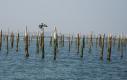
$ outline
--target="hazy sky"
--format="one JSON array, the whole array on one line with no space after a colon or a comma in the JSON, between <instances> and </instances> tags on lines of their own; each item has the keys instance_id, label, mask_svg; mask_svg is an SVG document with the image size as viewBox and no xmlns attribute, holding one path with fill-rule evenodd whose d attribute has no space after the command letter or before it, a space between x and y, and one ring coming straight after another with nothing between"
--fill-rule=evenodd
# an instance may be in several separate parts
<instances>
[{"instance_id":1,"label":"hazy sky","mask_svg":"<svg viewBox=\"0 0 127 80\"><path fill-rule=\"evenodd\" d=\"M0 28L4 29L2 30L7 30L8 26L9 27L11 31L18 31L16 30L22 31L24 30L26 25L27 25L30 31L34 31L39 30L38 28L38 24L40 24L42 22L46 23L49 27L45 30L47 31L49 31L53 30L53 26L55 26L57 27L59 31L66 33L69 32L73 33L74 32L80 32L85 33L93 31L93 32L98 33L98 32L102 33L102 32L106 33L113 32L111 33L127 32L127 0L0 0Z\"/></svg>"}]
</instances>

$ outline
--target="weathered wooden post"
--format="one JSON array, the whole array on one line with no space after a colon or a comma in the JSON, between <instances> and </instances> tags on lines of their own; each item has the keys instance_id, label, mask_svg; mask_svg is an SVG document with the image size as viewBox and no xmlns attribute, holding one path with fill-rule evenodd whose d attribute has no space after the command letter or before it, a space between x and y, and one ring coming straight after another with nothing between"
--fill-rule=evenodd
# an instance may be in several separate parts
<instances>
[{"instance_id":1,"label":"weathered wooden post","mask_svg":"<svg viewBox=\"0 0 127 80\"><path fill-rule=\"evenodd\" d=\"M90 37L90 47L94 46L93 45L93 36L91 32Z\"/></svg>"},{"instance_id":2,"label":"weathered wooden post","mask_svg":"<svg viewBox=\"0 0 127 80\"><path fill-rule=\"evenodd\" d=\"M41 46L42 54L42 58L44 58L45 51L44 48L44 32L42 32L41 35Z\"/></svg>"},{"instance_id":3,"label":"weathered wooden post","mask_svg":"<svg viewBox=\"0 0 127 80\"><path fill-rule=\"evenodd\" d=\"M54 60L56 60L56 55L58 44L58 38L56 26L53 34L53 38L54 46L53 45L54 49Z\"/></svg>"},{"instance_id":4,"label":"weathered wooden post","mask_svg":"<svg viewBox=\"0 0 127 80\"><path fill-rule=\"evenodd\" d=\"M52 46L52 35L51 33L50 40L50 46Z\"/></svg>"},{"instance_id":5,"label":"weathered wooden post","mask_svg":"<svg viewBox=\"0 0 127 80\"><path fill-rule=\"evenodd\" d=\"M27 31L27 27L26 26L25 38L24 36L25 41L24 39L25 43L25 56L28 57L29 57L29 53L28 49L29 43L29 36Z\"/></svg>"},{"instance_id":6,"label":"weathered wooden post","mask_svg":"<svg viewBox=\"0 0 127 80\"><path fill-rule=\"evenodd\" d=\"M126 36L124 36L123 48L124 52L125 54L126 52L126 47L127 43L126 40Z\"/></svg>"},{"instance_id":7,"label":"weathered wooden post","mask_svg":"<svg viewBox=\"0 0 127 80\"><path fill-rule=\"evenodd\" d=\"M108 37L108 49L107 60L109 60L110 62L111 56L112 44L112 36L111 33Z\"/></svg>"},{"instance_id":8,"label":"weathered wooden post","mask_svg":"<svg viewBox=\"0 0 127 80\"><path fill-rule=\"evenodd\" d=\"M77 46L78 50L77 48L77 53L79 53L79 49L80 43L80 34L78 32L77 37Z\"/></svg>"},{"instance_id":9,"label":"weathered wooden post","mask_svg":"<svg viewBox=\"0 0 127 80\"><path fill-rule=\"evenodd\" d=\"M44 27L48 27L46 24L42 23L39 25L39 27L42 31L41 36L40 34L41 38L41 44L42 54L42 58L44 58L45 52L44 39Z\"/></svg>"},{"instance_id":10,"label":"weathered wooden post","mask_svg":"<svg viewBox=\"0 0 127 80\"><path fill-rule=\"evenodd\" d=\"M77 49L77 35L75 38L75 45L76 47L75 48Z\"/></svg>"},{"instance_id":11,"label":"weathered wooden post","mask_svg":"<svg viewBox=\"0 0 127 80\"><path fill-rule=\"evenodd\" d=\"M31 39L29 34L28 36L28 45L30 46L31 43L30 42L31 40L29 39Z\"/></svg>"},{"instance_id":12,"label":"weathered wooden post","mask_svg":"<svg viewBox=\"0 0 127 80\"><path fill-rule=\"evenodd\" d=\"M127 43L127 39L125 35L125 53L126 51Z\"/></svg>"},{"instance_id":13,"label":"weathered wooden post","mask_svg":"<svg viewBox=\"0 0 127 80\"><path fill-rule=\"evenodd\" d=\"M6 42L7 54L8 52L8 33L6 33Z\"/></svg>"},{"instance_id":14,"label":"weathered wooden post","mask_svg":"<svg viewBox=\"0 0 127 80\"><path fill-rule=\"evenodd\" d=\"M3 41L6 41L6 34L2 34Z\"/></svg>"},{"instance_id":15,"label":"weathered wooden post","mask_svg":"<svg viewBox=\"0 0 127 80\"><path fill-rule=\"evenodd\" d=\"M18 52L18 48L19 42L19 33L17 33L16 38L16 52Z\"/></svg>"},{"instance_id":16,"label":"weathered wooden post","mask_svg":"<svg viewBox=\"0 0 127 80\"><path fill-rule=\"evenodd\" d=\"M85 35L83 35L83 39L82 44L83 44L83 48L85 48Z\"/></svg>"},{"instance_id":17,"label":"weathered wooden post","mask_svg":"<svg viewBox=\"0 0 127 80\"><path fill-rule=\"evenodd\" d=\"M0 50L1 52L2 42L2 31L1 29L0 36Z\"/></svg>"},{"instance_id":18,"label":"weathered wooden post","mask_svg":"<svg viewBox=\"0 0 127 80\"><path fill-rule=\"evenodd\" d=\"M99 38L99 47L103 46L102 45L102 37L100 33Z\"/></svg>"},{"instance_id":19,"label":"weathered wooden post","mask_svg":"<svg viewBox=\"0 0 127 80\"><path fill-rule=\"evenodd\" d=\"M96 49L98 46L98 36L96 36Z\"/></svg>"},{"instance_id":20,"label":"weathered wooden post","mask_svg":"<svg viewBox=\"0 0 127 80\"><path fill-rule=\"evenodd\" d=\"M13 48L14 40L14 33L12 31L10 38L11 44L11 48Z\"/></svg>"},{"instance_id":21,"label":"weathered wooden post","mask_svg":"<svg viewBox=\"0 0 127 80\"><path fill-rule=\"evenodd\" d=\"M116 50L120 51L120 47L121 41L120 35L119 34L118 41L118 49Z\"/></svg>"},{"instance_id":22,"label":"weathered wooden post","mask_svg":"<svg viewBox=\"0 0 127 80\"><path fill-rule=\"evenodd\" d=\"M101 50L100 59L103 60L103 57L104 45L105 34L102 34L104 35L100 35L102 36L101 39Z\"/></svg>"},{"instance_id":23,"label":"weathered wooden post","mask_svg":"<svg viewBox=\"0 0 127 80\"><path fill-rule=\"evenodd\" d=\"M71 37L71 46L73 43L73 34Z\"/></svg>"},{"instance_id":24,"label":"weathered wooden post","mask_svg":"<svg viewBox=\"0 0 127 80\"><path fill-rule=\"evenodd\" d=\"M68 41L69 51L70 53L70 34L69 32Z\"/></svg>"},{"instance_id":25,"label":"weathered wooden post","mask_svg":"<svg viewBox=\"0 0 127 80\"><path fill-rule=\"evenodd\" d=\"M121 41L121 60L123 57L124 50L126 54L126 39L125 35L122 34Z\"/></svg>"},{"instance_id":26,"label":"weathered wooden post","mask_svg":"<svg viewBox=\"0 0 127 80\"><path fill-rule=\"evenodd\" d=\"M41 37L41 33L39 33L39 43L40 49L42 44Z\"/></svg>"},{"instance_id":27,"label":"weathered wooden post","mask_svg":"<svg viewBox=\"0 0 127 80\"><path fill-rule=\"evenodd\" d=\"M113 39L113 47L115 47L116 41L116 36L114 36Z\"/></svg>"},{"instance_id":28,"label":"weathered wooden post","mask_svg":"<svg viewBox=\"0 0 127 80\"><path fill-rule=\"evenodd\" d=\"M124 44L124 40L122 36L121 43L121 56L120 56L122 60L123 56L123 52Z\"/></svg>"},{"instance_id":29,"label":"weathered wooden post","mask_svg":"<svg viewBox=\"0 0 127 80\"><path fill-rule=\"evenodd\" d=\"M37 33L36 38L36 52L39 53L39 33Z\"/></svg>"},{"instance_id":30,"label":"weathered wooden post","mask_svg":"<svg viewBox=\"0 0 127 80\"><path fill-rule=\"evenodd\" d=\"M84 35L83 37L81 47L81 53L80 57L83 58L83 49L85 48L84 45Z\"/></svg>"},{"instance_id":31,"label":"weathered wooden post","mask_svg":"<svg viewBox=\"0 0 127 80\"><path fill-rule=\"evenodd\" d=\"M64 47L64 33L62 36L62 47Z\"/></svg>"}]
</instances>

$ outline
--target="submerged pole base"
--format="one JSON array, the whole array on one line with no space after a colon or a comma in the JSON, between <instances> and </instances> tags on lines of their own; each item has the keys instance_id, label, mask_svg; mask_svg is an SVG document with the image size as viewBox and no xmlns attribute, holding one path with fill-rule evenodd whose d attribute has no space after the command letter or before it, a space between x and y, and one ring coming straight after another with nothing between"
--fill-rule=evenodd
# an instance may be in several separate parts
<instances>
[{"instance_id":1,"label":"submerged pole base","mask_svg":"<svg viewBox=\"0 0 127 80\"><path fill-rule=\"evenodd\" d=\"M42 57L44 60L45 55L44 46L42 49Z\"/></svg>"},{"instance_id":2,"label":"submerged pole base","mask_svg":"<svg viewBox=\"0 0 127 80\"><path fill-rule=\"evenodd\" d=\"M42 57L44 60L45 55L44 57L44 53L42 53Z\"/></svg>"},{"instance_id":3,"label":"submerged pole base","mask_svg":"<svg viewBox=\"0 0 127 80\"><path fill-rule=\"evenodd\" d=\"M29 53L28 53L24 56L29 57Z\"/></svg>"},{"instance_id":4,"label":"submerged pole base","mask_svg":"<svg viewBox=\"0 0 127 80\"><path fill-rule=\"evenodd\" d=\"M16 51L17 52L18 52L17 48Z\"/></svg>"},{"instance_id":5,"label":"submerged pole base","mask_svg":"<svg viewBox=\"0 0 127 80\"><path fill-rule=\"evenodd\" d=\"M106 59L109 61L112 59L108 58Z\"/></svg>"}]
</instances>

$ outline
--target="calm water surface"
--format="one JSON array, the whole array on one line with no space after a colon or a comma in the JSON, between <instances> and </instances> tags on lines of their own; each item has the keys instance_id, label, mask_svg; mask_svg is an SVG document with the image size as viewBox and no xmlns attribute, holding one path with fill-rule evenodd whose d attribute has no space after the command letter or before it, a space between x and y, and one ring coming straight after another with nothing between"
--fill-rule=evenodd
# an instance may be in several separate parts
<instances>
[{"instance_id":1,"label":"calm water surface","mask_svg":"<svg viewBox=\"0 0 127 80\"><path fill-rule=\"evenodd\" d=\"M66 42L64 47L58 49L57 58L55 62L53 59L53 51L49 44L49 41L45 41L45 57L43 60L41 56L41 51L40 53L36 53L36 41L32 41L29 50L30 55L28 58L24 57L24 45L23 41L20 40L19 47L19 52L16 52L16 47L14 43L14 48L12 49L9 43L9 50L7 54L5 43L3 40L2 50L0 52L0 80L127 80L127 57L126 50L124 51L122 60L120 57L120 52L115 48L116 46L112 49L111 61L109 63L106 59L107 53L105 48L104 53L104 57L103 61L99 59L100 50L94 46L92 48L90 52L87 46L86 47L84 50L84 56L81 60L79 53L78 55L74 43L71 47L71 51L69 53L67 42Z\"/></svg>"}]
</instances>

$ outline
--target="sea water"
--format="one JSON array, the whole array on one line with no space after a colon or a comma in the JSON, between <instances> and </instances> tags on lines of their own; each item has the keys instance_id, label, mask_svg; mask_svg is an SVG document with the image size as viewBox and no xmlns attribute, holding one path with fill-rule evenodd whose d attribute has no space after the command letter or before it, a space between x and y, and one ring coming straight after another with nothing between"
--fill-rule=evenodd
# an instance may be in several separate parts
<instances>
[{"instance_id":1,"label":"sea water","mask_svg":"<svg viewBox=\"0 0 127 80\"><path fill-rule=\"evenodd\" d=\"M24 54L25 54L24 47L24 41L21 39L20 38L19 45L19 50L20 51L16 52L16 40L14 43L14 48L11 48L11 44L9 39L9 48L8 53L6 47L6 43L3 39L2 48L0 52L0 80L127 80L127 57L126 50L124 50L123 57L123 58L120 57L121 53L121 52L117 50L117 45L112 48L111 61L107 61L107 50L106 46L104 49L104 53L103 60L100 60L100 50L97 46L96 48L95 41L92 48L90 50L89 47L85 45L83 58L80 58L80 53L77 53L77 49L74 42L73 43L71 46L70 52L69 53L68 43L69 42L65 41L64 47L59 47L57 51L57 56L56 60L53 60L53 49L50 45L49 43L50 43L48 39L45 39L45 57L46 58L42 59L42 54L40 50L38 54L36 51L36 40L33 40L30 42L29 51L30 56L29 57L25 57Z\"/></svg>"}]
</instances>

